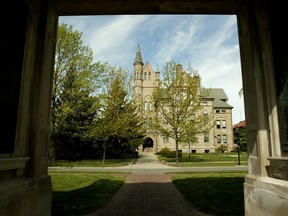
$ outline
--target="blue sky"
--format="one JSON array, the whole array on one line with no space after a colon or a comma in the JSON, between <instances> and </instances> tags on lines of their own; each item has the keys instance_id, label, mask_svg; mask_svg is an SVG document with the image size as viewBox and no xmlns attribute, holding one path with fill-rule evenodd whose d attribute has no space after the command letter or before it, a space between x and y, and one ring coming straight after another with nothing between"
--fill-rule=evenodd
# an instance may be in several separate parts
<instances>
[{"instance_id":1,"label":"blue sky","mask_svg":"<svg viewBox=\"0 0 288 216\"><path fill-rule=\"evenodd\" d=\"M109 64L123 67L133 72L133 63L139 43L143 60L144 63L149 62L155 71L157 67L161 71L166 62L173 60L182 64L186 69L189 62L195 70L197 70L201 78L203 87L220 88L224 89L228 97L228 103L233 106L233 124L245 119L244 106L243 98L238 96L239 91L242 87L242 83L238 36L237 23L235 15L111 15L113 16L104 15L102 16L68 16L59 18L59 23L65 23L73 26L73 29L83 33L82 39L85 44L92 48L95 61L109 62Z\"/></svg>"}]
</instances>

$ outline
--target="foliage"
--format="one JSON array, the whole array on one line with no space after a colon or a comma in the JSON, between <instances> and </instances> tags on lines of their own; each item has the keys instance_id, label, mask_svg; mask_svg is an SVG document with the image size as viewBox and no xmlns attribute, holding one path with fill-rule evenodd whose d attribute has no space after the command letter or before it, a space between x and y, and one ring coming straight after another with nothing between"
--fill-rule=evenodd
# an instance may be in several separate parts
<instances>
[{"instance_id":1,"label":"foliage","mask_svg":"<svg viewBox=\"0 0 288 216\"><path fill-rule=\"evenodd\" d=\"M144 136L144 130L143 126L141 119L137 116L136 107L133 102L128 100L128 93L125 87L126 73L120 68L112 73L107 88L107 93L103 95L102 99L103 101L103 107L101 111L101 115L94 121L93 127L91 131L91 135L102 141L103 163L105 163L107 155L107 149L109 149L110 156L126 157L132 154L136 148L140 145Z\"/></svg>"},{"instance_id":2,"label":"foliage","mask_svg":"<svg viewBox=\"0 0 288 216\"><path fill-rule=\"evenodd\" d=\"M235 143L240 146L240 150L243 151L247 151L247 142L246 127L243 127L239 128L235 128L233 129L234 133L234 143Z\"/></svg>"},{"instance_id":3,"label":"foliage","mask_svg":"<svg viewBox=\"0 0 288 216\"><path fill-rule=\"evenodd\" d=\"M50 160L61 159L73 160L87 158L93 158L98 154L93 147L95 141L89 138L90 125L91 125L100 108L100 101L95 91L100 89L103 82L105 82L105 72L108 65L100 62L93 63L93 52L88 46L84 45L81 39L82 33L73 30L71 26L63 24L58 27L58 31L55 58L55 63L52 95L51 120Z\"/></svg>"},{"instance_id":4,"label":"foliage","mask_svg":"<svg viewBox=\"0 0 288 216\"><path fill-rule=\"evenodd\" d=\"M222 153L227 152L228 148L227 145L222 144L217 148L216 149L217 154L218 153Z\"/></svg>"},{"instance_id":5,"label":"foliage","mask_svg":"<svg viewBox=\"0 0 288 216\"><path fill-rule=\"evenodd\" d=\"M171 158L176 158L176 151L172 151L168 148L166 147L162 149L157 153L162 157ZM179 151L178 154L179 157L182 157L182 152Z\"/></svg>"},{"instance_id":6,"label":"foliage","mask_svg":"<svg viewBox=\"0 0 288 216\"><path fill-rule=\"evenodd\" d=\"M197 142L197 135L209 131L212 126L211 116L202 113L202 99L209 93L201 88L199 74L189 65L187 70L183 71L182 65L177 64L173 61L170 62L167 62L164 68L163 80L159 81L159 85L153 93L153 100L155 107L156 114L152 119L150 123L152 127L164 137L169 137L175 140L176 154L176 161L178 162L178 145L181 144L193 143ZM163 125L163 119L167 122Z\"/></svg>"}]
</instances>

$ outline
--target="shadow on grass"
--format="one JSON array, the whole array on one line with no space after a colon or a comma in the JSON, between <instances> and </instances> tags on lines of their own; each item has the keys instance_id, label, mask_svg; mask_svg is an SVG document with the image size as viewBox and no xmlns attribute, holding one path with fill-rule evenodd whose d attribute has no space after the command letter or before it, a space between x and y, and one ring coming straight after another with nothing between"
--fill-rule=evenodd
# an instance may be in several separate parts
<instances>
[{"instance_id":1,"label":"shadow on grass","mask_svg":"<svg viewBox=\"0 0 288 216\"><path fill-rule=\"evenodd\" d=\"M197 178L192 178L176 179L172 181L180 192L184 195L187 200L191 203L198 209L203 212L209 213L218 216L244 216L244 195L243 189L244 177L195 177Z\"/></svg>"},{"instance_id":2,"label":"shadow on grass","mask_svg":"<svg viewBox=\"0 0 288 216\"><path fill-rule=\"evenodd\" d=\"M118 180L100 179L85 187L69 191L52 191L52 216L58 216L81 215L90 213L100 208L109 202L117 191L120 189L123 184L123 181Z\"/></svg>"}]
</instances>

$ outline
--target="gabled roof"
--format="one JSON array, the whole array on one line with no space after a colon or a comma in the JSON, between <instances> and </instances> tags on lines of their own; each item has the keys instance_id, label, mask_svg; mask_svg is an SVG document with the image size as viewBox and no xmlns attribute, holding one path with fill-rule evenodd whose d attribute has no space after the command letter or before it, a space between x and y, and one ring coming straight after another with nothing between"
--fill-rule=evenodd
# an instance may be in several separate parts
<instances>
[{"instance_id":1,"label":"gabled roof","mask_svg":"<svg viewBox=\"0 0 288 216\"><path fill-rule=\"evenodd\" d=\"M224 90L225 89L219 88L212 88L207 90L209 91L208 96L205 98L214 99L213 103L213 107L216 108L233 108L233 106L229 105L227 102L228 98Z\"/></svg>"},{"instance_id":2,"label":"gabled roof","mask_svg":"<svg viewBox=\"0 0 288 216\"><path fill-rule=\"evenodd\" d=\"M207 90L209 90L209 95L206 97L216 98L218 99L227 101L228 99L228 98L224 90L222 89L224 88L212 88Z\"/></svg>"},{"instance_id":3,"label":"gabled roof","mask_svg":"<svg viewBox=\"0 0 288 216\"><path fill-rule=\"evenodd\" d=\"M152 67L148 61L147 61L144 66L143 70L145 71L154 72L153 68Z\"/></svg>"}]
</instances>

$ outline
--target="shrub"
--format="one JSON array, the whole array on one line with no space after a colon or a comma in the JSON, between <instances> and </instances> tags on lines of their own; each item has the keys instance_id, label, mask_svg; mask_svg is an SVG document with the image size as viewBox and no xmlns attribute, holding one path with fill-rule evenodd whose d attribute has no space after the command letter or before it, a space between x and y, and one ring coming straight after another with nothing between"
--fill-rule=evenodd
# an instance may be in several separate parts
<instances>
[{"instance_id":1,"label":"shrub","mask_svg":"<svg viewBox=\"0 0 288 216\"><path fill-rule=\"evenodd\" d=\"M162 157L167 157L167 155L169 155L171 151L170 150L169 148L165 147L163 148L159 151L159 153L161 156Z\"/></svg>"},{"instance_id":2,"label":"shrub","mask_svg":"<svg viewBox=\"0 0 288 216\"><path fill-rule=\"evenodd\" d=\"M162 149L156 154L161 155L161 157L172 158L176 158L176 151L172 151L168 148L166 147ZM182 157L182 151L180 150L178 150L178 156L181 157Z\"/></svg>"},{"instance_id":3,"label":"shrub","mask_svg":"<svg viewBox=\"0 0 288 216\"><path fill-rule=\"evenodd\" d=\"M228 150L227 145L225 145L221 144L216 150L217 153L223 153L227 151Z\"/></svg>"}]
</instances>

